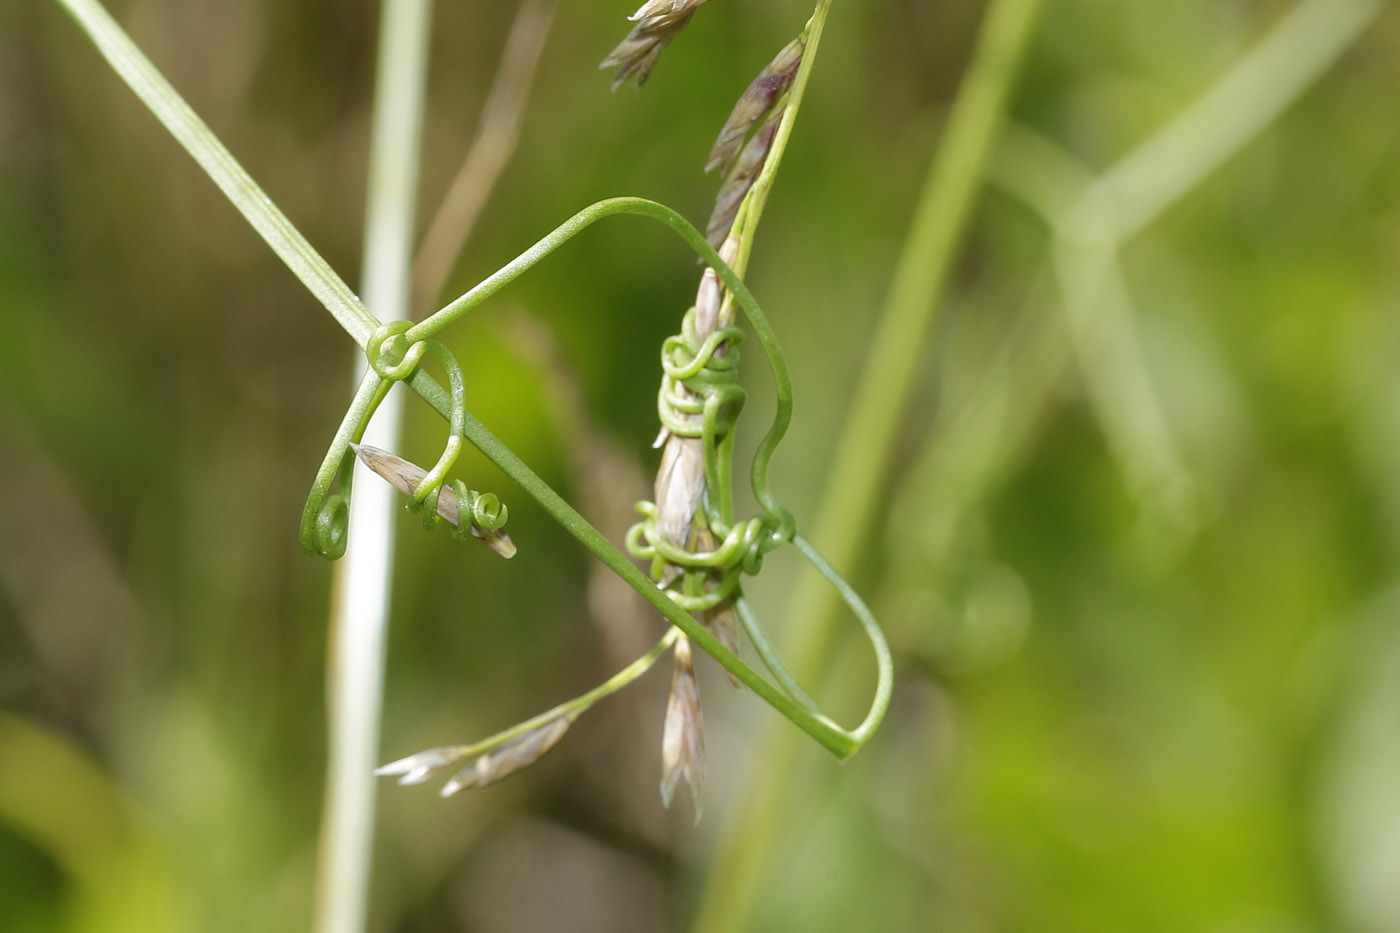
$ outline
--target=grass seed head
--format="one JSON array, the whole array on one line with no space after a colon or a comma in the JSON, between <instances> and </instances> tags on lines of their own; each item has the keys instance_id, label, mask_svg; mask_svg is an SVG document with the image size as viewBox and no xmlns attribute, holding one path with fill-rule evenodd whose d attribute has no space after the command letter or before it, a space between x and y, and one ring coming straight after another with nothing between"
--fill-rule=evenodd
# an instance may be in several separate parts
<instances>
[{"instance_id":1,"label":"grass seed head","mask_svg":"<svg viewBox=\"0 0 1400 933\"><path fill-rule=\"evenodd\" d=\"M427 473L423 468L394 454L373 446L350 444L358 458L370 469L406 496L412 496ZM501 530L484 530L472 525L470 533L500 555L508 559L517 554L517 549L509 534ZM455 526L460 524L460 509L456 492L448 485L444 484L440 489L436 512L443 520Z\"/></svg>"},{"instance_id":2,"label":"grass seed head","mask_svg":"<svg viewBox=\"0 0 1400 933\"><path fill-rule=\"evenodd\" d=\"M575 713L561 715L527 732L473 757L469 746L444 746L423 751L380 767L373 772L379 776L399 776L399 785L414 785L423 783L435 775L468 759L472 759L469 765L452 777L440 792L445 798L463 789L485 787L538 760L562 738L577 717Z\"/></svg>"},{"instance_id":3,"label":"grass seed head","mask_svg":"<svg viewBox=\"0 0 1400 933\"><path fill-rule=\"evenodd\" d=\"M679 782L684 779L689 788L698 823L701 811L700 793L703 780L703 741L701 711L690 642L686 637L679 637L674 648L675 668L664 723L662 746L663 771L660 790L664 805L669 807Z\"/></svg>"},{"instance_id":4,"label":"grass seed head","mask_svg":"<svg viewBox=\"0 0 1400 933\"><path fill-rule=\"evenodd\" d=\"M638 88L645 83L661 52L686 27L696 8L708 0L649 0L628 19L637 23L624 39L599 65L602 69L621 65L611 88L615 91L630 79L635 79Z\"/></svg>"},{"instance_id":5,"label":"grass seed head","mask_svg":"<svg viewBox=\"0 0 1400 933\"><path fill-rule=\"evenodd\" d=\"M728 235L743 201L763 167L771 148L781 117L780 113L771 116L752 136L744 146L735 160L716 198L716 202L707 227L707 240L718 249Z\"/></svg>"},{"instance_id":6,"label":"grass seed head","mask_svg":"<svg viewBox=\"0 0 1400 933\"><path fill-rule=\"evenodd\" d=\"M399 776L399 785L415 785L423 783L436 773L459 762L463 757L463 746L444 746L423 751L377 768L374 773L378 776Z\"/></svg>"},{"instance_id":7,"label":"grass seed head","mask_svg":"<svg viewBox=\"0 0 1400 933\"><path fill-rule=\"evenodd\" d=\"M559 741L572 725L574 717L566 715L550 721L481 755L469 766L456 774L441 790L441 796L446 797L464 789L483 788L537 761Z\"/></svg>"},{"instance_id":8,"label":"grass seed head","mask_svg":"<svg viewBox=\"0 0 1400 933\"><path fill-rule=\"evenodd\" d=\"M791 87L805 50L805 41L799 37L785 46L754 80L740 97L710 152L705 168L706 173L722 166L729 166L738 154L744 142L754 128L769 117L777 104Z\"/></svg>"}]
</instances>

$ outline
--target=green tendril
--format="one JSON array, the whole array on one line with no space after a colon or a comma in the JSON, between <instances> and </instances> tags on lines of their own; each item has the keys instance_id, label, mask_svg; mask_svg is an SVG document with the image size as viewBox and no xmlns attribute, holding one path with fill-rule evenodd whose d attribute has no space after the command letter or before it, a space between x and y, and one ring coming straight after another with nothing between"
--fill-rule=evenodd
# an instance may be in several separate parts
<instances>
[{"instance_id":1,"label":"green tendril","mask_svg":"<svg viewBox=\"0 0 1400 933\"><path fill-rule=\"evenodd\" d=\"M508 516L508 509L495 494L468 491L468 500L471 504L471 523L483 531L491 531L498 530L506 524ZM463 500L459 493L459 507Z\"/></svg>"},{"instance_id":2,"label":"green tendril","mask_svg":"<svg viewBox=\"0 0 1400 933\"><path fill-rule=\"evenodd\" d=\"M779 504L768 484L769 465L791 421L791 380L772 328L745 284L693 227L669 207L637 198L616 198L585 209L467 293L416 325L398 321L373 326L361 340L371 366L318 475L303 521L303 544L313 553L333 553L340 505L329 494L350 440L356 440L392 381L404 381L450 422L451 431L441 459L412 493L409 506L423 509L425 526L437 526L436 506L443 482L465 438L508 474L576 538L734 676L838 757L850 757L868 738L888 708L892 678L889 650L872 615L852 590L796 532L793 515ZM681 333L668 339L662 347L658 417L671 433L702 440L709 491L697 521L713 533L718 543L708 551L690 552L657 534L654 503L638 503L642 520L627 532L627 551L651 564L651 582L466 409L460 367L443 345L429 339L597 220L617 214L635 214L660 222L678 235L715 271L761 345L775 381L777 403L773 419L754 456L749 478L761 514L743 521L732 520L733 489L730 474L734 428L747 396L737 380L738 348L744 333L734 326L722 327L702 341L696 334L693 309L683 319ZM767 552L791 542L834 585L855 614L875 649L878 676L874 700L864 721L854 730L845 729L823 715L783 666L742 594L740 576L758 574ZM735 604L752 643L779 686L775 686L722 644L692 615L728 605ZM464 539L472 529L495 530L504 524L508 511L493 494L472 491L459 481L452 482L460 516L453 535ZM450 384L446 391L419 365L429 353L443 363ZM318 549L315 520L324 515L327 549ZM675 577L663 592L655 585L668 573ZM341 479L342 496L348 495L348 476Z\"/></svg>"},{"instance_id":3,"label":"green tendril","mask_svg":"<svg viewBox=\"0 0 1400 933\"><path fill-rule=\"evenodd\" d=\"M433 530L445 523L438 511L441 490L464 445L467 416L464 379L459 362L443 344L433 339L409 340L412 321L398 320L377 325L366 342L365 351L369 369L326 455L303 512L300 541L306 552L336 560L344 554L348 532L349 493L353 461L348 446L362 437L368 422L394 382L411 379L428 353L441 361L448 378L450 403L449 434L440 458L411 491L407 508L421 512L424 530ZM471 491L459 480L450 484L458 502L458 522L453 537L466 539L474 528L487 532L501 529L509 512L494 494ZM338 477L342 492L334 495L329 490Z\"/></svg>"},{"instance_id":4,"label":"green tendril","mask_svg":"<svg viewBox=\"0 0 1400 933\"><path fill-rule=\"evenodd\" d=\"M404 381L451 424L451 437L465 437L518 484L567 531L697 645L765 701L838 757L850 757L867 739L888 706L892 673L888 649L872 616L849 587L795 531L794 517L777 503L768 486L768 465L791 420L792 383L773 331L744 282L691 224L669 207L640 198L614 198L588 206L463 295L417 325L381 325L104 10L92 0L58 0L81 25L113 67L225 193L239 211L367 355L371 364L318 470L302 516L299 541L308 552L337 558L345 549L352 462L348 446L358 438L393 381ZM763 553L791 540L850 604L875 647L878 675L875 699L862 725L847 731L819 713L788 683L780 690L722 644L668 593L664 593L483 424L467 413L460 392L449 393L418 365L427 339L474 308L586 228L604 218L623 214L639 215L668 227L712 268L745 315L768 360L775 380L777 402L772 425L759 443L750 473L753 492L764 513L758 526L743 524L735 550L745 553L740 564L756 569ZM732 450L732 416L738 396L703 392L702 439L707 437L707 476L727 476ZM827 0L822 0L806 33L808 49L771 151L780 154L788 138L816 48ZM459 524L504 522L507 510L491 495L473 493L454 481L459 503ZM704 516L723 543L731 540L732 484L718 483ZM740 214L747 232L756 224L779 159L770 156ZM715 569L701 566L684 572L683 597L690 598L715 585ZM725 383L713 355L696 347L685 370L701 355L708 361L687 379ZM413 492L424 508L443 482L440 475ZM738 264L742 267L753 237L742 238ZM733 334L715 343L735 343Z\"/></svg>"},{"instance_id":5,"label":"green tendril","mask_svg":"<svg viewBox=\"0 0 1400 933\"><path fill-rule=\"evenodd\" d=\"M348 446L362 437L369 418L387 393L388 384L371 370L364 377L337 431L318 471L304 508L300 526L300 543L306 553L335 560L344 555L348 540L349 503L353 473L353 457ZM334 494L331 488L338 483L340 492Z\"/></svg>"},{"instance_id":6,"label":"green tendril","mask_svg":"<svg viewBox=\"0 0 1400 933\"><path fill-rule=\"evenodd\" d=\"M761 516L734 525L730 512L732 481L729 465L729 441L748 395L737 381L742 331L732 325L719 328L702 340L697 333L696 308L692 307L683 315L681 333L664 340L661 351L662 380L658 395L658 416L663 427L673 435L700 440L706 466L707 508L704 520L720 542L713 550L698 551L673 543L657 529L657 506L650 502L637 503L642 520L631 528L625 541L630 554L650 563L650 574L659 584L678 567L684 574L666 588L678 603L691 612L720 607L737 590L741 573L755 575L761 570L764 554L790 539L794 529L790 514L774 504L771 496L766 497L771 509ZM707 583L702 592L694 592L703 578ZM698 570L712 571L702 575L685 572Z\"/></svg>"},{"instance_id":7,"label":"green tendril","mask_svg":"<svg viewBox=\"0 0 1400 933\"><path fill-rule=\"evenodd\" d=\"M310 548L315 554L334 560L343 556L348 546L349 500L347 495L336 493L327 496L315 513L314 522L314 534L311 540ZM302 545L306 546L305 538Z\"/></svg>"}]
</instances>

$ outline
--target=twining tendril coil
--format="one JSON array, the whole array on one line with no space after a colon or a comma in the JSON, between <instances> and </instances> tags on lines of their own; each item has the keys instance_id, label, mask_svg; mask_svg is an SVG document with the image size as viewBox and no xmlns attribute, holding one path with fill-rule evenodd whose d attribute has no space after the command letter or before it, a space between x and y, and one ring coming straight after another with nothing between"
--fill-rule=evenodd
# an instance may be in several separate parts
<instances>
[{"instance_id":1,"label":"twining tendril coil","mask_svg":"<svg viewBox=\"0 0 1400 933\"><path fill-rule=\"evenodd\" d=\"M472 524L481 530L490 531L499 530L506 524L508 517L508 509L494 493L482 493L466 490L471 506ZM453 487L459 494L459 508L462 501L462 492L465 488L457 480Z\"/></svg>"},{"instance_id":2,"label":"twining tendril coil","mask_svg":"<svg viewBox=\"0 0 1400 933\"><path fill-rule=\"evenodd\" d=\"M670 432L679 436L710 439L717 443L730 433L746 399L746 393L736 380L739 355L737 345L743 338L743 332L734 326L718 328L701 342L696 331L696 309L692 307L683 317L681 334L666 338L661 349L662 380L658 398L658 413L660 421ZM722 346L727 350L722 356L716 353Z\"/></svg>"},{"instance_id":3,"label":"twining tendril coil","mask_svg":"<svg viewBox=\"0 0 1400 933\"><path fill-rule=\"evenodd\" d=\"M673 643L679 630L761 698L838 757L847 758L866 742L883 718L890 701L893 666L887 644L869 610L849 586L796 531L792 515L779 504L768 483L769 465L791 421L792 383L774 331L744 281L685 219L666 206L634 197L602 201L583 210L466 293L407 330L400 323L383 329L361 308L364 323L354 335L368 353L372 337L376 357L318 476L303 524L303 542L315 543L315 518L328 497L348 441L355 441L393 376L406 381L464 437L500 467L569 532L676 627L640 665L642 670ZM748 474L761 514L740 523L733 520L731 473L734 420L744 401L733 372L737 329L703 342L695 338L693 322L666 345L662 363L669 401L658 405L665 425L675 434L701 440L708 491L694 522L708 551L689 553L656 534L655 505L643 504L642 521L628 536L629 550L654 562L650 580L462 405L460 391L447 392L417 364L432 348L418 345L482 303L586 227L604 217L632 213L662 223L683 239L714 270L745 319L772 370L777 395L771 425L759 442ZM825 716L781 663L739 587L741 574L755 572L767 552L789 542L835 588L850 607L874 648L878 678L871 706L861 724L847 730ZM727 602L734 606L756 652L777 680L775 685L728 648L694 614ZM454 481L460 518L465 508L476 522L503 520L505 509L490 494L475 494ZM633 676L627 674L571 702L570 709L582 709ZM429 505L430 486L420 481L421 470L403 489L410 494L422 492L420 508ZM522 733L508 729L502 740ZM534 729L542 720L521 725Z\"/></svg>"},{"instance_id":4,"label":"twining tendril coil","mask_svg":"<svg viewBox=\"0 0 1400 933\"><path fill-rule=\"evenodd\" d=\"M353 464L350 458L349 444L362 436L365 424L384 393L386 383L371 371L365 375L348 410L342 421L318 471L304 508L300 525L300 543L306 553L336 561L345 554L348 540L349 510Z\"/></svg>"},{"instance_id":5,"label":"twining tendril coil","mask_svg":"<svg viewBox=\"0 0 1400 933\"><path fill-rule=\"evenodd\" d=\"M681 333L665 339L661 352L662 379L658 395L658 414L662 425L673 435L701 440L706 463L707 487L712 493L730 482L727 458L721 466L720 448L730 437L748 395L737 382L739 351L744 332L732 325L718 328L702 340L697 331L695 307L683 316ZM626 539L627 550L638 559L650 561L651 576L660 582L668 573L668 566L681 569L679 586L672 580L667 592L687 611L704 611L721 605L737 591L741 574L756 575L762 568L764 553L792 539L795 525L789 512L780 509L735 524L707 505L705 520L719 542L712 550L695 551L671 541L657 529L657 504L645 500L635 506L643 519L629 529Z\"/></svg>"},{"instance_id":6,"label":"twining tendril coil","mask_svg":"<svg viewBox=\"0 0 1400 933\"><path fill-rule=\"evenodd\" d=\"M307 501L302 520L301 543L306 552L336 560L345 553L348 533L350 477L349 444L361 438L370 418L392 383L412 378L427 353L441 361L448 378L451 402L450 431L441 456L410 493L408 508L422 512L424 528L430 530L444 523L437 509L443 485L464 444L467 417L463 371L452 353L440 342L430 339L410 340L407 334L414 325L410 320L396 320L377 325L364 346L370 368L327 453ZM509 512L494 494L471 491L459 480L450 485L457 495L458 523L452 534L461 540L470 535L473 526L482 531L500 530L505 524ZM330 492L338 478L341 492Z\"/></svg>"},{"instance_id":7,"label":"twining tendril coil","mask_svg":"<svg viewBox=\"0 0 1400 933\"><path fill-rule=\"evenodd\" d=\"M348 546L349 502L347 497L339 493L328 495L315 511L314 530L311 551L317 555L336 560L343 556Z\"/></svg>"},{"instance_id":8,"label":"twining tendril coil","mask_svg":"<svg viewBox=\"0 0 1400 933\"><path fill-rule=\"evenodd\" d=\"M423 340L410 343L404 335L413 326L413 322L406 320L395 320L383 323L375 329L368 341L365 350L370 367L383 379L388 382L402 381L410 377L429 348L429 341ZM447 358L452 358L443 348Z\"/></svg>"}]
</instances>

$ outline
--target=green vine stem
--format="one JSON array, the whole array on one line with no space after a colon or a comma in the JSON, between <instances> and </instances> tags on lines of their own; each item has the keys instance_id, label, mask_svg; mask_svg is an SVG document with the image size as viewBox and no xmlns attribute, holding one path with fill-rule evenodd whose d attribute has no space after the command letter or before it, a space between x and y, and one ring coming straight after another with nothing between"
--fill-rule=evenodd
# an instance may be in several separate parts
<instances>
[{"instance_id":1,"label":"green vine stem","mask_svg":"<svg viewBox=\"0 0 1400 933\"><path fill-rule=\"evenodd\" d=\"M367 351L380 324L255 182L95 0L54 0L70 12L122 78L192 156L361 349ZM670 598L477 419L462 408L462 433L584 546L744 685L840 759L854 754L883 719L889 700L892 669L888 647L865 607L844 583L836 587L867 631L876 653L877 683L874 700L862 723L850 731L787 695L723 645L702 624ZM765 511L782 520L773 534L785 540L793 535L793 521L768 490L768 464L791 419L791 380L771 326L739 276L680 214L660 203L629 197L605 200L585 208L470 291L404 333L408 346L429 338L491 296L585 228L607 216L636 214L667 226L714 270L744 312L772 367L778 399L773 422L755 454L751 476L755 496ZM446 390L420 366L404 382L451 423L455 409ZM815 565L835 585L839 579L824 561ZM816 551L798 546L810 561ZM830 2L821 0L819 14Z\"/></svg>"},{"instance_id":2,"label":"green vine stem","mask_svg":"<svg viewBox=\"0 0 1400 933\"><path fill-rule=\"evenodd\" d=\"M792 399L791 377L774 332L758 304L737 273L720 258L701 233L675 211L662 204L633 196L602 200L582 210L470 290L407 331L405 338L411 342L426 339L461 318L586 228L606 217L621 214L637 215L659 222L673 231L714 270L744 312L771 366L778 400L772 424L756 450L751 472L751 485L757 501L772 517L781 519L782 529L790 533L792 518L770 492L767 476L770 462L791 421ZM427 380L417 373L408 384L437 408Z\"/></svg>"},{"instance_id":3,"label":"green vine stem","mask_svg":"<svg viewBox=\"0 0 1400 933\"><path fill-rule=\"evenodd\" d=\"M116 72L203 169L281 259L354 340L362 345L377 323L357 297L295 227L96 0L54 0L71 14Z\"/></svg>"},{"instance_id":4,"label":"green vine stem","mask_svg":"<svg viewBox=\"0 0 1400 933\"><path fill-rule=\"evenodd\" d=\"M769 682L717 641L709 631L663 592L469 412L464 427L467 439L506 473L572 535L740 681L838 757L853 755L879 724L888 705L893 671L887 646L868 609L804 540L793 538L802 553L831 581L859 618L876 652L877 682L875 700L860 726L847 731ZM753 296L732 269L722 261L697 230L669 207L639 198L618 198L599 202L579 212L483 282L406 333L407 340L428 337L470 311L591 224L614 214L632 214L659 221L678 235L714 269L746 315L773 368L779 401L773 423L756 452L751 478L756 498L767 511L791 518L768 490L767 472L772 453L787 428L791 413L791 382L771 328ZM407 383L446 418L452 409L440 386L420 370Z\"/></svg>"}]
</instances>

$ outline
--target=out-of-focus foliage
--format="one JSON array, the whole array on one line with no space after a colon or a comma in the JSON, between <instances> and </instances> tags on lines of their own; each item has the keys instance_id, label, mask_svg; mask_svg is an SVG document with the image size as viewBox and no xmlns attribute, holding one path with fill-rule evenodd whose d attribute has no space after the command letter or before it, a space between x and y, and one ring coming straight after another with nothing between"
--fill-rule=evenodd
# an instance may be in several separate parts
<instances>
[{"instance_id":1,"label":"out-of-focus foliage","mask_svg":"<svg viewBox=\"0 0 1400 933\"><path fill-rule=\"evenodd\" d=\"M1063 0L1047 4L908 419L883 518L857 578L893 631L901 679L885 731L849 766L807 753L780 844L755 870L760 930L1400 930L1400 245L1400 15L1388 7L1282 114L1121 248L1121 317L1071 334L1045 222L1017 191L1027 172L1093 177L1185 110L1295 6L1282 0ZM323 762L328 565L301 555L295 534L302 498L349 392L350 344L52 5L33 1L0 9L0 930L304 930L310 914ZM665 678L660 673L582 718L552 755L501 785L444 801L420 789L383 788L372 912L377 930L682 930L705 893L713 841L761 757L749 740L774 718L750 697L732 696L712 665L701 671L707 730L706 822L696 829L656 799ZM750 282L786 343L798 392L797 423L774 477L800 519L813 509L864 345L984 4L970 1L837 2L800 122L756 245ZM717 183L699 170L737 95L806 19L803 2L705 4L641 90L610 91L596 64L625 32L629 5L591 0L561 5L520 145L449 290L463 289L590 200L623 193L659 198L703 223ZM403 519L384 725L384 758L484 735L580 691L624 660L626 638L588 612L586 557L477 458L462 466L475 485L504 490L520 555L509 564ZM448 337L468 365L472 409L553 483L580 496L579 440L560 413L581 405L596 437L624 450L610 493L629 502L654 464L656 348L691 302L698 270L682 248L633 220L590 230ZM346 279L356 281L377 4L121 0L112 11ZM469 140L514 4L442 3L437 8L423 197L431 209ZM405 454L431 461L444 428L418 406ZM776 557L755 598L776 614L793 561ZM827 691L862 694L869 665L838 663ZM541 363L540 341L553 341L567 369Z\"/></svg>"}]
</instances>

